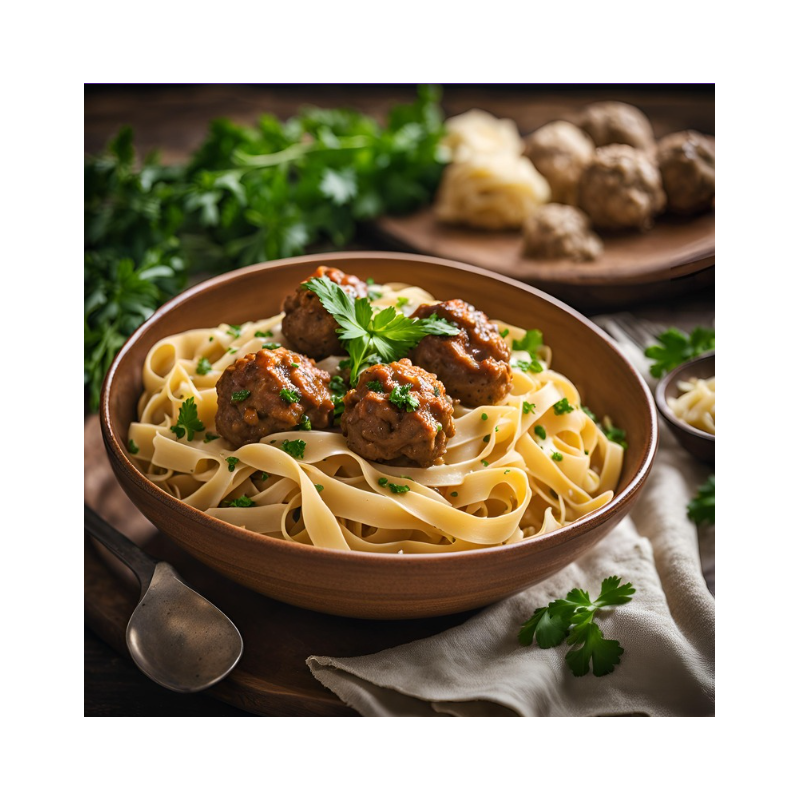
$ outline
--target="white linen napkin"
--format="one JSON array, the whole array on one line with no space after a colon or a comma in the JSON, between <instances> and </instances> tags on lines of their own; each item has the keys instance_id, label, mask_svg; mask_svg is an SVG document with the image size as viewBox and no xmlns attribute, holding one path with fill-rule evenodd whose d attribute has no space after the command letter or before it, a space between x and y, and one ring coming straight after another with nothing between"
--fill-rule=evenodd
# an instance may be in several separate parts
<instances>
[{"instance_id":1,"label":"white linen napkin","mask_svg":"<svg viewBox=\"0 0 800 800\"><path fill-rule=\"evenodd\" d=\"M481 611L463 624L432 637L363 657L310 656L306 661L313 675L363 716L592 716L596 715L707 716L714 715L714 599L702 575L700 551L708 555L713 573L713 528L702 530L698 548L698 529L686 515L686 506L712 471L685 452L662 423L659 451L650 477L633 511L593 549L546 581ZM565 661L566 643L550 649L520 645L516 637L522 624L539 608L579 586L596 598L603 579L614 574L637 589L630 603L599 612L595 618L607 639L618 639L625 652L612 674L598 678L590 674L574 678ZM645 374L648 365L640 350L623 335L617 336L626 355Z\"/></svg>"}]
</instances>

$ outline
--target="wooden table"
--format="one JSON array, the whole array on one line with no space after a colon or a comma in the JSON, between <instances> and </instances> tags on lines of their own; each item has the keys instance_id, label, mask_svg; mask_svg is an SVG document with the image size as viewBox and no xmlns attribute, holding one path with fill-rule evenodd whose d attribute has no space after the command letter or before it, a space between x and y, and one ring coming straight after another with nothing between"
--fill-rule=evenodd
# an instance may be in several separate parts
<instances>
[{"instance_id":1,"label":"wooden table","mask_svg":"<svg viewBox=\"0 0 800 800\"><path fill-rule=\"evenodd\" d=\"M85 92L85 152L96 153L123 123L134 125L137 145L142 152L158 147L167 163L180 161L203 140L208 119L225 115L241 123L253 123L261 112L269 111L285 119L303 105L336 106L347 105L380 117L392 104L411 100L416 92L414 86L298 86L88 86ZM680 126L714 132L714 107L713 86L518 86L458 86L444 87L443 105L447 116L477 107L517 120L523 134L560 115L565 110L594 100L611 98L639 105L653 120L657 136L664 133L661 119L680 120ZM204 695L177 695L156 685L139 672L125 653L114 649L89 627L85 628L85 716L244 716L248 713ZM639 307L635 313L664 324L689 328L695 324L713 325L714 297L713 287L676 304ZM361 232L352 249L385 247L368 232Z\"/></svg>"}]
</instances>

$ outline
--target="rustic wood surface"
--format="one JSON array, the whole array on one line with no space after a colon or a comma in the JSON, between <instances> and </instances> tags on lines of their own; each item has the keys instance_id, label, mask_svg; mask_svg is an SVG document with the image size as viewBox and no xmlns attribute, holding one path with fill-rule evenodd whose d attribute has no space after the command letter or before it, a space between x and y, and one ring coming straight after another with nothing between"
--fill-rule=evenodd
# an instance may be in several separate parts
<instances>
[{"instance_id":1,"label":"rustic wood surface","mask_svg":"<svg viewBox=\"0 0 800 800\"><path fill-rule=\"evenodd\" d=\"M88 86L85 93L85 151L97 152L122 124L134 124L140 150L160 149L166 162L177 162L202 141L209 118L226 115L240 122L252 122L265 110L287 118L303 104L323 106L347 105L381 116L394 102L410 100L416 90L410 86L214 86ZM136 601L136 588L122 570L113 572L94 546L86 547L86 591L96 592L113 612L106 618L87 609L85 635L85 714L124 716L239 716L249 713L215 699L211 694L178 696L150 682L132 664L119 637L118 615L129 613ZM523 134L583 103L609 98L638 104L653 120L657 136L675 127L714 132L714 87L574 86L547 87L523 86L445 86L444 107L448 116L476 106L518 120ZM664 323L688 327L697 323L713 324L714 288L705 288L674 304L650 305L637 312ZM88 419L86 463L100 467L93 473L97 482L87 481L87 492L121 493L107 466L97 430L91 440L94 419ZM123 494L117 514L108 515L126 534L146 538L153 554L166 544L140 515L132 515ZM364 229L352 248L375 247L374 233ZM195 575L193 566L181 567L188 579L204 580ZM389 640L376 640L370 652L389 646ZM255 714L286 713L280 709L258 708ZM319 714L331 710L326 706L306 713ZM309 655L308 643L299 652ZM670 128L660 121L670 119ZM460 620L447 618L450 625ZM116 628L107 622L116 619Z\"/></svg>"}]
</instances>

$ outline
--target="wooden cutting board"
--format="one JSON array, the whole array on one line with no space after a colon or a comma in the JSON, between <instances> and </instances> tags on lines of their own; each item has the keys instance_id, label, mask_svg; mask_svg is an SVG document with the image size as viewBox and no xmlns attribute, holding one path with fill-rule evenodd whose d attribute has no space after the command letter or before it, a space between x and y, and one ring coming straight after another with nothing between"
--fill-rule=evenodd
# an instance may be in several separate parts
<instances>
[{"instance_id":1,"label":"wooden cutting board","mask_svg":"<svg viewBox=\"0 0 800 800\"><path fill-rule=\"evenodd\" d=\"M251 713L278 716L314 716L357 715L312 676L304 661L311 655L348 656L365 655L435 634L466 621L476 611L430 619L380 622L334 617L289 606L257 594L229 580L192 558L158 531L144 518L123 492L112 473L105 454L97 418L93 415L85 421L85 500L90 506L154 557L170 562L190 585L217 605L238 626L245 643L243 658L229 677L206 692L216 698ZM126 625L139 599L138 583L128 569L87 536L85 543L85 623L121 655L128 656L125 638Z\"/></svg>"},{"instance_id":2,"label":"wooden cutting board","mask_svg":"<svg viewBox=\"0 0 800 800\"><path fill-rule=\"evenodd\" d=\"M383 217L374 224L375 233L398 248L473 264L531 284L585 312L620 309L643 302L680 296L713 284L715 252L715 216L713 211L694 217L665 216L658 218L653 229L645 233L631 233L603 236L605 252L597 261L580 263L564 260L540 261L523 255L521 233L482 231L439 223L429 207L403 217Z\"/></svg>"}]
</instances>

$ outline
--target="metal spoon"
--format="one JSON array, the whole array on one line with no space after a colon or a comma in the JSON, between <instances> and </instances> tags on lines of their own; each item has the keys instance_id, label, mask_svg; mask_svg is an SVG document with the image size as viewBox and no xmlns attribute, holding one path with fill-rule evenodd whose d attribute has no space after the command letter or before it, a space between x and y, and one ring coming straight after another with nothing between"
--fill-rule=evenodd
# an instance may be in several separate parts
<instances>
[{"instance_id":1,"label":"metal spoon","mask_svg":"<svg viewBox=\"0 0 800 800\"><path fill-rule=\"evenodd\" d=\"M109 549L133 570L141 584L142 594L127 626L126 639L130 654L140 670L157 683L173 691L186 693L202 691L226 677L238 662L243 652L243 640L237 628L223 612L184 583L176 571L166 562L154 560L99 516L85 504L85 530Z\"/></svg>"}]
</instances>

